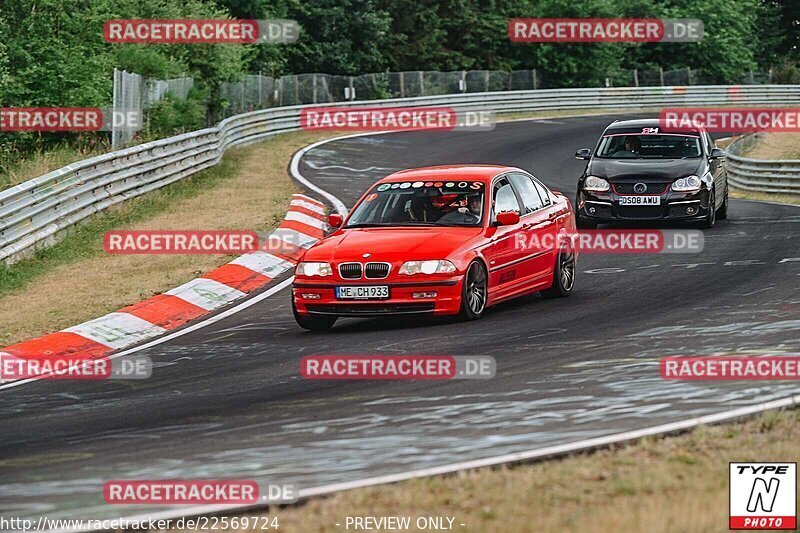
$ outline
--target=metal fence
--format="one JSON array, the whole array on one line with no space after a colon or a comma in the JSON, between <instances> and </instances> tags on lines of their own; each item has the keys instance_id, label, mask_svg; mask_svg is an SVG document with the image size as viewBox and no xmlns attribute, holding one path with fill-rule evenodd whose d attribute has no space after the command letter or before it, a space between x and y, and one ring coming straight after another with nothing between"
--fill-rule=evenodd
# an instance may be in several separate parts
<instances>
[{"instance_id":1,"label":"metal fence","mask_svg":"<svg viewBox=\"0 0 800 533\"><path fill-rule=\"evenodd\" d=\"M108 207L182 179L219 162L227 148L256 141L272 135L299 129L301 105L256 111L231 117L213 127L116 151L78 162L0 192L0 261L11 263L54 240L61 231ZM375 101L329 104L336 106L364 105L392 107L401 106L448 106L458 111L483 110L501 112L595 109L640 109L650 107L710 105L800 105L800 87L788 85L742 86L733 92L731 86L566 89L462 94Z\"/></svg>"},{"instance_id":2,"label":"metal fence","mask_svg":"<svg viewBox=\"0 0 800 533\"><path fill-rule=\"evenodd\" d=\"M228 104L224 113L225 117L255 110L278 106L329 103L368 99L369 100L467 93L532 90L564 87L564 78L559 74L540 69L531 70L497 71L486 70L441 72L437 71L413 71L366 74L358 76L344 76L324 74L306 74L285 76L278 78L260 75L249 75L239 82L223 84L221 94ZM638 87L707 85L712 83L703 71L689 68L666 70L660 68L645 70L622 70L604 75L603 87ZM741 84L771 84L772 70L765 72L749 72L742 76Z\"/></svg>"},{"instance_id":3,"label":"metal fence","mask_svg":"<svg viewBox=\"0 0 800 533\"><path fill-rule=\"evenodd\" d=\"M771 160L755 159L746 157L750 150L763 139L763 134L757 133L741 137L730 144L727 149L727 167L729 184L734 188L752 191L779 193L800 194L800 160Z\"/></svg>"},{"instance_id":4,"label":"metal fence","mask_svg":"<svg viewBox=\"0 0 800 533\"><path fill-rule=\"evenodd\" d=\"M370 100L487 92L514 91L563 88L565 84L563 75L542 69L507 71L483 70L442 72L438 71L415 71L366 74L357 76L344 76L325 74L311 74L289 75L276 78L259 74L247 75L240 81L222 84L220 91L224 106L221 117L213 118L210 122L255 110L295 105L331 103L359 100ZM146 122L146 111L152 103L161 99L169 92L180 98L185 98L192 86L192 79L187 77L168 80L145 79L140 75L114 69L114 109L139 111ZM602 87L645 87L687 85L705 85L713 83L701 70L686 68L667 70L658 68L645 70L624 70L608 73L603 77ZM771 70L767 72L749 72L740 79L742 84L771 84ZM128 144L134 137L136 132L132 130L117 130L112 133L112 147L116 149Z\"/></svg>"},{"instance_id":5,"label":"metal fence","mask_svg":"<svg viewBox=\"0 0 800 533\"><path fill-rule=\"evenodd\" d=\"M169 93L181 98L186 98L193 84L193 78L187 77L165 80L160 80L145 78L140 75L115 68L113 76L113 100L112 107L114 112L136 112L141 118L146 116L144 112L156 102L162 99ZM132 128L125 128L114 126L112 130L112 148L119 148L130 142L136 134L136 130Z\"/></svg>"}]
</instances>

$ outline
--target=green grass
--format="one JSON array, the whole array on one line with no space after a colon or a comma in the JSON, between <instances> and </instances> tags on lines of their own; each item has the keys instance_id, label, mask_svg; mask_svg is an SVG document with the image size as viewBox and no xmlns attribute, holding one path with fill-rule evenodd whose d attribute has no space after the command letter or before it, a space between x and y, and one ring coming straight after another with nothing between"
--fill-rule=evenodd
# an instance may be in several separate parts
<instances>
[{"instance_id":1,"label":"green grass","mask_svg":"<svg viewBox=\"0 0 800 533\"><path fill-rule=\"evenodd\" d=\"M169 210L175 202L195 196L237 173L243 158L242 152L234 150L227 153L219 164L161 189L146 194L108 209L65 231L62 238L54 245L38 249L33 255L11 265L0 265L0 297L24 288L38 277L63 264L100 255L104 252L102 245L104 234L108 231L121 228L146 219Z\"/></svg>"},{"instance_id":2,"label":"green grass","mask_svg":"<svg viewBox=\"0 0 800 533\"><path fill-rule=\"evenodd\" d=\"M33 178L44 175L52 171L72 163L99 155L110 150L109 146L100 143L81 147L71 144L63 143L44 150L40 150L24 155L14 153L0 152L3 160L0 164L0 191Z\"/></svg>"}]
</instances>

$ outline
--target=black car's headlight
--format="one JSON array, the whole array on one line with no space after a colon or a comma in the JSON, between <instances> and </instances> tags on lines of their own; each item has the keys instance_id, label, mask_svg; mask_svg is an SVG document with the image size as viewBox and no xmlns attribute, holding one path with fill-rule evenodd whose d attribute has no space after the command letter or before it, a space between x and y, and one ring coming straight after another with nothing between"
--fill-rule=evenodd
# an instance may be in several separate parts
<instances>
[{"instance_id":1,"label":"black car's headlight","mask_svg":"<svg viewBox=\"0 0 800 533\"><path fill-rule=\"evenodd\" d=\"M672 190L678 192L689 192L701 190L700 189L702 182L700 178L696 175L692 175L687 177L676 180L672 185Z\"/></svg>"},{"instance_id":2,"label":"black car's headlight","mask_svg":"<svg viewBox=\"0 0 800 533\"><path fill-rule=\"evenodd\" d=\"M594 176L589 175L585 178L583 186L584 190L588 191L601 192L609 191L610 187L609 182L604 179Z\"/></svg>"}]
</instances>

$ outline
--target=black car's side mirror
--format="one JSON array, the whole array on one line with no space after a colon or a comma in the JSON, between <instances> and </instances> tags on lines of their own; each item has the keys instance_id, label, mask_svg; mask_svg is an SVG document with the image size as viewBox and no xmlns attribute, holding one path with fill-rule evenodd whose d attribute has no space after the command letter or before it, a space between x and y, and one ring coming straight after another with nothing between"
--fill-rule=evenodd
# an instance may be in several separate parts
<instances>
[{"instance_id":1,"label":"black car's side mirror","mask_svg":"<svg viewBox=\"0 0 800 533\"><path fill-rule=\"evenodd\" d=\"M711 150L710 157L712 159L720 159L725 158L727 154L726 153L725 151L719 148L714 148Z\"/></svg>"},{"instance_id":2,"label":"black car's side mirror","mask_svg":"<svg viewBox=\"0 0 800 533\"><path fill-rule=\"evenodd\" d=\"M591 149L586 148L582 148L582 149L577 150L575 154L575 158L581 160L587 160L591 159L592 153Z\"/></svg>"}]
</instances>

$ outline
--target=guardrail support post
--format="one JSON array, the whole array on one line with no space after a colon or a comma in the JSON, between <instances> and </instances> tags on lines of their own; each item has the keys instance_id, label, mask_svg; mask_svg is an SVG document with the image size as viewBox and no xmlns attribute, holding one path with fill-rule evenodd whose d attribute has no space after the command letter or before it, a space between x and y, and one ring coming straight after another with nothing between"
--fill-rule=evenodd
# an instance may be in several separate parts
<instances>
[{"instance_id":1,"label":"guardrail support post","mask_svg":"<svg viewBox=\"0 0 800 533\"><path fill-rule=\"evenodd\" d=\"M117 104L118 106L119 90L119 70L114 66L113 75L113 86L112 107L114 115L118 111ZM116 128L112 120L111 133L112 140L111 138L112 149L117 149L119 146L119 136Z\"/></svg>"},{"instance_id":2,"label":"guardrail support post","mask_svg":"<svg viewBox=\"0 0 800 533\"><path fill-rule=\"evenodd\" d=\"M259 71L258 76L258 98L259 104L258 103L259 109L264 109L262 97L263 98L262 90L263 92L262 83L262 73L263 72Z\"/></svg>"},{"instance_id":3,"label":"guardrail support post","mask_svg":"<svg viewBox=\"0 0 800 533\"><path fill-rule=\"evenodd\" d=\"M633 69L634 86L637 87L639 87L638 71L638 69Z\"/></svg>"},{"instance_id":4,"label":"guardrail support post","mask_svg":"<svg viewBox=\"0 0 800 533\"><path fill-rule=\"evenodd\" d=\"M313 74L312 82L313 94L313 103L316 104L317 102L317 75Z\"/></svg>"}]
</instances>

